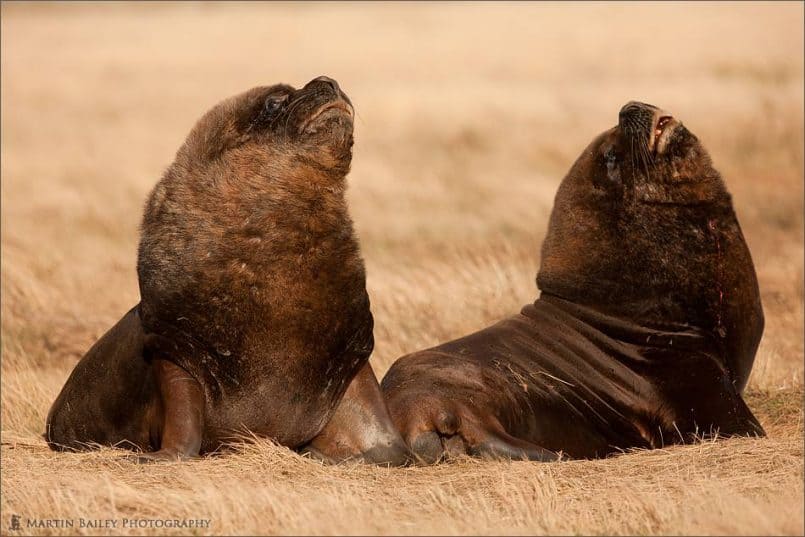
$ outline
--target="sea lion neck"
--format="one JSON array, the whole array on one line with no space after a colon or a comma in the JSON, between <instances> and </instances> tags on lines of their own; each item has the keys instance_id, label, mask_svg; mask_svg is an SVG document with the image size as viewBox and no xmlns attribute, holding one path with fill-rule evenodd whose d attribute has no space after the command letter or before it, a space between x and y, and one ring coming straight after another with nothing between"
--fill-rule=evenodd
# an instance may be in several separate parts
<instances>
[{"instance_id":1,"label":"sea lion neck","mask_svg":"<svg viewBox=\"0 0 805 537\"><path fill-rule=\"evenodd\" d=\"M643 323L638 319L608 314L595 308L564 299L551 293L543 292L537 299L534 304L541 302L549 304L617 341L645 348L674 348L678 350L715 351L717 347L715 341L709 333L701 328L684 323L667 322L660 325L650 325ZM528 315L528 307L522 313Z\"/></svg>"},{"instance_id":2,"label":"sea lion neck","mask_svg":"<svg viewBox=\"0 0 805 537\"><path fill-rule=\"evenodd\" d=\"M219 158L206 162L194 162L181 153L165 174L189 192L196 192L199 196L209 197L214 204L237 199L248 201L266 197L274 199L295 196L343 195L350 164L328 166L304 154L295 153L289 148L281 146L264 148L257 152L252 148L246 146L230 151L226 158Z\"/></svg>"}]
</instances>

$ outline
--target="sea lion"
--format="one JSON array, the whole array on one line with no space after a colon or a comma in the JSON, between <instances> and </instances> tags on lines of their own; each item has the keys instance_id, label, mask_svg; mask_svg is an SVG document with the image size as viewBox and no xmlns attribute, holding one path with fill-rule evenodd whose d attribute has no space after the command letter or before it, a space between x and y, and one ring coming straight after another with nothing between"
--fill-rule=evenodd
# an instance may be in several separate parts
<instances>
[{"instance_id":1,"label":"sea lion","mask_svg":"<svg viewBox=\"0 0 805 537\"><path fill-rule=\"evenodd\" d=\"M722 179L701 143L681 122L654 106L631 101L620 110L618 125L596 137L575 162L557 191L536 281L542 295L516 315L470 335L397 359L381 383L391 415L417 457L429 463L457 453L553 461L559 452L571 458L596 458L630 448L651 448L711 435L764 435L764 431L741 398L765 324L754 267Z\"/></svg>"},{"instance_id":2,"label":"sea lion","mask_svg":"<svg viewBox=\"0 0 805 537\"><path fill-rule=\"evenodd\" d=\"M218 104L199 120L147 201L142 222L137 265L141 302L95 344L79 362L50 411L46 427L47 442L55 449L84 449L88 444L121 445L148 452L141 459L180 459L208 452L245 434L255 434L329 460L360 459L368 462L402 464L408 450L391 422L368 359L373 349L373 319L365 286L365 270L345 200L345 178L351 165L353 138L353 105L334 80L320 76L298 90L284 84L254 88Z\"/></svg>"}]
</instances>

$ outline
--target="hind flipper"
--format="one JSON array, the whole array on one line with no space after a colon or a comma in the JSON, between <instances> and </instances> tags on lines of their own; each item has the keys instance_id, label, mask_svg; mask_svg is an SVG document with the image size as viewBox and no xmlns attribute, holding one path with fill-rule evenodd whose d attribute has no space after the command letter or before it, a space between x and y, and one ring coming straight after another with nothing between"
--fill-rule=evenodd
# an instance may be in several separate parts
<instances>
[{"instance_id":1,"label":"hind flipper","mask_svg":"<svg viewBox=\"0 0 805 537\"><path fill-rule=\"evenodd\" d=\"M111 445L146 450L150 447L148 419L156 393L156 388L150 366L143 356L143 345L144 335L137 308L133 307L89 349L73 370L51 408L46 420L44 436L51 449L58 450L84 451L103 445Z\"/></svg>"}]
</instances>

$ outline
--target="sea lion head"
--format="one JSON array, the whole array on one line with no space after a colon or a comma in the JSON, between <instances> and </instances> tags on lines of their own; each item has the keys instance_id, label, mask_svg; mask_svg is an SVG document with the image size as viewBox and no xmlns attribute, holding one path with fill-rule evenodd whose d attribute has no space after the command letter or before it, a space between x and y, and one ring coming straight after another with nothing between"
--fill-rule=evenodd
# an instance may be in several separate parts
<instances>
[{"instance_id":1,"label":"sea lion head","mask_svg":"<svg viewBox=\"0 0 805 537\"><path fill-rule=\"evenodd\" d=\"M691 325L716 334L719 339L730 338L750 324L758 340L763 321L753 264L733 210L730 195L699 139L669 113L649 104L629 101L619 112L617 125L596 137L573 165L559 187L542 253L537 285L545 292L644 324L658 326Z\"/></svg>"},{"instance_id":2,"label":"sea lion head","mask_svg":"<svg viewBox=\"0 0 805 537\"><path fill-rule=\"evenodd\" d=\"M286 84L256 87L221 102L200 119L177 156L177 162L198 167L207 164L228 164L229 169L252 169L261 175L280 175L301 165L307 165L327 174L342 177L348 173L352 157L354 108L351 102L335 80L321 75L298 89Z\"/></svg>"},{"instance_id":3,"label":"sea lion head","mask_svg":"<svg viewBox=\"0 0 805 537\"><path fill-rule=\"evenodd\" d=\"M620 217L637 217L642 214L641 207L654 206L687 206L723 202L729 203L729 198L718 172L713 168L710 156L696 136L679 121L668 113L654 106L632 101L623 106L619 112L618 125L596 137L574 164L561 186L556 201L565 206L569 198L594 197L601 209L617 212Z\"/></svg>"}]
</instances>

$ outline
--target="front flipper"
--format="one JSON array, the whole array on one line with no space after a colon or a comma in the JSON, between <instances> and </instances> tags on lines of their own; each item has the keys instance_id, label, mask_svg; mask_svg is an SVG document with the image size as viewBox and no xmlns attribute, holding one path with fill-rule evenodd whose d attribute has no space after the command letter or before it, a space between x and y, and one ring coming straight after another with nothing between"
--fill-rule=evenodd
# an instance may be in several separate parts
<instances>
[{"instance_id":1,"label":"front flipper","mask_svg":"<svg viewBox=\"0 0 805 537\"><path fill-rule=\"evenodd\" d=\"M205 398L201 385L183 369L172 362L162 359L153 359L153 367L161 402L160 423L160 448L158 452L140 454L137 458L138 462L177 461L197 457L201 446L204 423L204 408Z\"/></svg>"},{"instance_id":2,"label":"front flipper","mask_svg":"<svg viewBox=\"0 0 805 537\"><path fill-rule=\"evenodd\" d=\"M550 462L559 460L560 456L556 453L545 449L537 445L511 436L505 433L499 433L497 434L489 434L486 440L470 447L468 453L473 456L477 456L482 458L495 459L525 460L541 462Z\"/></svg>"},{"instance_id":3,"label":"front flipper","mask_svg":"<svg viewBox=\"0 0 805 537\"><path fill-rule=\"evenodd\" d=\"M350 460L359 460L369 463L396 466L405 464L409 459L409 452L399 433L395 428L391 420L377 380L368 361L351 382L333 415L322 431L309 443L301 451L321 460L334 463Z\"/></svg>"},{"instance_id":4,"label":"front flipper","mask_svg":"<svg viewBox=\"0 0 805 537\"><path fill-rule=\"evenodd\" d=\"M491 459L516 460L526 460L542 462L551 462L561 459L560 455L531 442L510 435L495 417L487 415L480 419L465 408L459 411L443 409L425 413L425 422L414 420L409 423L407 437L416 458L422 463L431 464L462 455Z\"/></svg>"}]
</instances>

